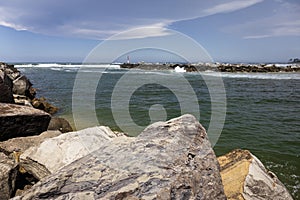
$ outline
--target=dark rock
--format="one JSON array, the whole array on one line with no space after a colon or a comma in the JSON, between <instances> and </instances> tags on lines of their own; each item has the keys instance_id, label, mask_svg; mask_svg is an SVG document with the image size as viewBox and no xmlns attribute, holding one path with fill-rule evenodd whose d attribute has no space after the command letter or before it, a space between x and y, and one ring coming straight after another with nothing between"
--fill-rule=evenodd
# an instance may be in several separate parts
<instances>
[{"instance_id":1,"label":"dark rock","mask_svg":"<svg viewBox=\"0 0 300 200\"><path fill-rule=\"evenodd\" d=\"M6 79L8 79L6 75L2 72L2 77L1 74L1 70L0 73L0 102L3 103L14 103L14 101L12 89L9 85L5 83L9 81ZM5 81L6 80L8 81Z\"/></svg>"},{"instance_id":2,"label":"dark rock","mask_svg":"<svg viewBox=\"0 0 300 200\"><path fill-rule=\"evenodd\" d=\"M14 198L18 199L121 199L226 199L224 193L220 175L218 162L208 140L207 135L204 129L194 117L190 115L185 115L179 118L173 119L167 122L159 122L152 125L147 128L136 138L124 137L116 137L108 140L101 137L103 141L98 147L99 149L73 162L41 180L21 196ZM58 137L64 137L71 133L65 133ZM80 141L84 144L85 140ZM88 144L85 148L89 149Z\"/></svg>"},{"instance_id":3,"label":"dark rock","mask_svg":"<svg viewBox=\"0 0 300 200\"><path fill-rule=\"evenodd\" d=\"M58 130L62 132L63 133L69 132L73 131L73 130L70 124L66 119L58 117L52 117L49 124L48 129L49 130Z\"/></svg>"},{"instance_id":4,"label":"dark rock","mask_svg":"<svg viewBox=\"0 0 300 200\"><path fill-rule=\"evenodd\" d=\"M17 105L15 104L10 104L0 103L0 141L2 141L17 137L35 135L39 134L46 130L51 119L50 115L44 112L30 107Z\"/></svg>"}]
</instances>

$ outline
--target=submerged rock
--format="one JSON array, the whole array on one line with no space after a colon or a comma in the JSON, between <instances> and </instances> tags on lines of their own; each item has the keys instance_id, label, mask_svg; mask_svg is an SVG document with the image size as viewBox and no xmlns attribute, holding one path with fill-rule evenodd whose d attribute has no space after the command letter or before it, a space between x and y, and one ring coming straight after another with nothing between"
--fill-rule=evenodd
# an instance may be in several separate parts
<instances>
[{"instance_id":1,"label":"submerged rock","mask_svg":"<svg viewBox=\"0 0 300 200\"><path fill-rule=\"evenodd\" d=\"M21 196L15 197L14 199L111 199L226 199L224 193L217 160L208 140L205 130L193 116L189 115L184 116L164 122L158 122L151 125L147 128L136 138L124 137L117 137L109 131L104 131L100 136L88 137L92 133L88 130L80 133L67 133L45 141L38 148L22 155L24 159L31 159L47 167L53 174L44 178ZM97 137L97 147L88 145Z\"/></svg>"},{"instance_id":2,"label":"submerged rock","mask_svg":"<svg viewBox=\"0 0 300 200\"><path fill-rule=\"evenodd\" d=\"M17 137L28 136L33 135L37 135L41 133L47 129L51 116L43 111L35 109L30 107L13 104L0 103L0 141L2 141Z\"/></svg>"},{"instance_id":3,"label":"submerged rock","mask_svg":"<svg viewBox=\"0 0 300 200\"><path fill-rule=\"evenodd\" d=\"M225 193L228 199L237 200L237 199L244 200L253 200L257 199L272 200L292 200L291 196L284 185L280 181L275 174L271 172L266 170L262 163L252 154L246 150L235 150L225 155L218 157L221 169L221 174Z\"/></svg>"}]
</instances>

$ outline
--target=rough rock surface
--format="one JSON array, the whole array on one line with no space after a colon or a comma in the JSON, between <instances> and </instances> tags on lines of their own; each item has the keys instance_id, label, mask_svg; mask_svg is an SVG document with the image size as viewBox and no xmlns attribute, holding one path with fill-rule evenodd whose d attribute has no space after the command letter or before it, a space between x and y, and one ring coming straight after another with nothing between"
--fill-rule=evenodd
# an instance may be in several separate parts
<instances>
[{"instance_id":1,"label":"rough rock surface","mask_svg":"<svg viewBox=\"0 0 300 200\"><path fill-rule=\"evenodd\" d=\"M21 166L27 171L31 174L38 179L40 179L56 171L61 168L86 155L97 149L106 141L110 141L111 138L118 137L107 127L100 126L96 127L90 128L75 132L71 132L47 139L40 144L32 147L26 150L21 156Z\"/></svg>"},{"instance_id":2,"label":"rough rock surface","mask_svg":"<svg viewBox=\"0 0 300 200\"><path fill-rule=\"evenodd\" d=\"M222 180L224 185L224 190L226 195L228 199L237 200L279 200L292 200L291 196L285 187L276 176L275 174L271 172L266 170L262 163L253 155L249 151L245 150L235 150L227 154L218 158L219 164L220 162Z\"/></svg>"},{"instance_id":3,"label":"rough rock surface","mask_svg":"<svg viewBox=\"0 0 300 200\"><path fill-rule=\"evenodd\" d=\"M0 72L0 102L3 103L14 103L13 93L11 88L9 84L7 84L7 81L11 81L10 80L1 70Z\"/></svg>"},{"instance_id":4,"label":"rough rock surface","mask_svg":"<svg viewBox=\"0 0 300 200\"><path fill-rule=\"evenodd\" d=\"M48 102L47 103L46 98L42 97L40 98L36 98L32 99L32 103L31 101L33 107L38 109L43 110L48 113L51 114L55 114L59 109Z\"/></svg>"},{"instance_id":5,"label":"rough rock surface","mask_svg":"<svg viewBox=\"0 0 300 200\"><path fill-rule=\"evenodd\" d=\"M23 166L19 162L19 155L27 149L33 146L38 145L45 139L57 136L62 133L58 131L48 131L36 136L20 137L11 139L6 141L0 142L0 200L9 199L14 193L14 191L18 191L32 185L32 183L26 181L30 178L30 174L25 172ZM23 173L19 172L22 171Z\"/></svg>"},{"instance_id":6,"label":"rough rock surface","mask_svg":"<svg viewBox=\"0 0 300 200\"><path fill-rule=\"evenodd\" d=\"M73 130L70 124L66 119L58 117L52 117L49 124L48 129L49 130L58 130L62 132L63 133L69 132L73 131Z\"/></svg>"},{"instance_id":7,"label":"rough rock surface","mask_svg":"<svg viewBox=\"0 0 300 200\"><path fill-rule=\"evenodd\" d=\"M8 156L1 152L0 153L0 197L1 200L5 200L10 198L15 188L15 182L17 174L17 167L14 161L15 160L10 159Z\"/></svg>"},{"instance_id":8,"label":"rough rock surface","mask_svg":"<svg viewBox=\"0 0 300 200\"><path fill-rule=\"evenodd\" d=\"M37 135L41 133L47 129L51 116L43 111L32 108L26 106L22 106L14 104L10 104L0 103L0 141L2 141L17 137L28 136L33 135Z\"/></svg>"},{"instance_id":9,"label":"rough rock surface","mask_svg":"<svg viewBox=\"0 0 300 200\"><path fill-rule=\"evenodd\" d=\"M44 132L39 135L24 137L13 138L6 141L0 142L0 152L4 152L7 154L11 154L15 151L23 152L30 148L31 147L40 145L45 139L55 137L61 135L59 134L63 134L59 131L49 131L49 130Z\"/></svg>"},{"instance_id":10,"label":"rough rock surface","mask_svg":"<svg viewBox=\"0 0 300 200\"><path fill-rule=\"evenodd\" d=\"M193 116L189 115L185 115L165 122L158 122L151 125L147 128L136 138L124 137L114 137L108 141L106 138L99 138L104 141L99 146L98 150L91 149L86 145L88 151L92 152L85 156L60 169L36 184L31 189L21 196L16 197L13 199L116 199L226 199L224 193L220 175L218 162L208 140L205 130ZM73 134L67 133L55 138ZM54 147L61 140L52 143ZM77 151L73 147L69 152ZM49 157L49 163L55 161ZM45 145L46 141L40 145ZM73 146L78 142L74 142ZM82 142L89 142L82 140Z\"/></svg>"}]
</instances>

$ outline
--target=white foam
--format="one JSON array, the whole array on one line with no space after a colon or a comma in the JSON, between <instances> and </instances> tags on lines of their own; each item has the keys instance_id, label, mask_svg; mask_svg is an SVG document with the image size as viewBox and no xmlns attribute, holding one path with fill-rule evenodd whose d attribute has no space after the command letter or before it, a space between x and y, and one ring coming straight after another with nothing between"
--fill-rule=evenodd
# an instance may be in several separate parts
<instances>
[{"instance_id":1,"label":"white foam","mask_svg":"<svg viewBox=\"0 0 300 200\"><path fill-rule=\"evenodd\" d=\"M258 79L277 79L281 80L290 79L300 79L300 73L283 73L285 72L279 73L237 73L211 72L202 72L199 74L211 76L215 76L227 78L239 78Z\"/></svg>"},{"instance_id":2,"label":"white foam","mask_svg":"<svg viewBox=\"0 0 300 200\"><path fill-rule=\"evenodd\" d=\"M176 72L181 72L179 73L186 72L186 70L185 69L178 66L176 66L174 70Z\"/></svg>"},{"instance_id":3,"label":"white foam","mask_svg":"<svg viewBox=\"0 0 300 200\"><path fill-rule=\"evenodd\" d=\"M38 64L19 64L13 65L17 68L25 68L29 67L44 68L82 68L80 67L89 68L116 68L116 69L120 68L120 65L114 64L68 64L50 63L40 63Z\"/></svg>"}]
</instances>

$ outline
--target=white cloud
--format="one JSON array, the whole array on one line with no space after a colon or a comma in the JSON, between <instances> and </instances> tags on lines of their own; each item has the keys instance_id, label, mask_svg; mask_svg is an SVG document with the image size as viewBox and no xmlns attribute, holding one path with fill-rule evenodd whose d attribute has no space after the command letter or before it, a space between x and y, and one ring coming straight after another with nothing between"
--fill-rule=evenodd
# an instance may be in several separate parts
<instances>
[{"instance_id":1,"label":"white cloud","mask_svg":"<svg viewBox=\"0 0 300 200\"><path fill-rule=\"evenodd\" d=\"M168 0L160 1L156 0L150 1L138 1L131 3L127 1L119 0L114 1L106 0L99 1L95 0L88 1L82 0L73 0L72 2L63 0L58 3L54 1L48 0L39 1L33 0L28 0L20 1L10 0L10 1L0 1L0 25L12 28L18 30L23 30L50 35L67 36L84 38L99 39L101 40L109 37L114 34L134 28L154 26L158 27L151 32L138 32L127 36L127 39L160 36L164 36L170 33L165 29L172 23L188 19L192 19L222 13L227 13L243 9L261 2L264 0L228 0L224 4L216 0L206 1L192 0L188 2L180 0Z\"/></svg>"},{"instance_id":2,"label":"white cloud","mask_svg":"<svg viewBox=\"0 0 300 200\"><path fill-rule=\"evenodd\" d=\"M282 1L276 1L278 4L276 9L270 15L270 16L255 20L243 23L244 24L237 24L224 28L224 31L236 34L240 36L245 39L259 39L271 37L290 36L300 36L300 5Z\"/></svg>"},{"instance_id":3,"label":"white cloud","mask_svg":"<svg viewBox=\"0 0 300 200\"><path fill-rule=\"evenodd\" d=\"M207 15L212 15L222 13L227 13L242 9L243 9L261 2L264 0L250 0L244 1L246 0L241 0L239 1L233 1L221 4L219 4L207 9L205 9L203 13Z\"/></svg>"}]
</instances>

